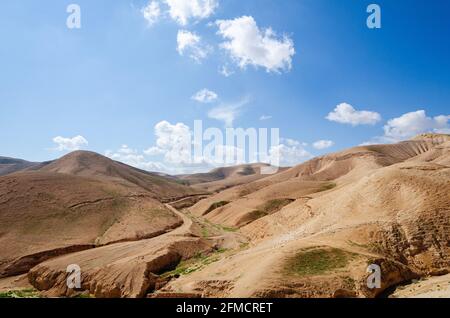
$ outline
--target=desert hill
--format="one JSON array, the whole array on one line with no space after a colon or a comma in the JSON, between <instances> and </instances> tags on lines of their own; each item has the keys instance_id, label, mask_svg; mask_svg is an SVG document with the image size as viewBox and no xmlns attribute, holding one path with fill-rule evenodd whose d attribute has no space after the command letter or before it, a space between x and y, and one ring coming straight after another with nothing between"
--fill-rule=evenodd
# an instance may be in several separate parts
<instances>
[{"instance_id":1,"label":"desert hill","mask_svg":"<svg viewBox=\"0 0 450 318\"><path fill-rule=\"evenodd\" d=\"M5 157L0 157L0 176L1 176L13 173L18 171L37 166L40 163L36 163L27 161L20 159Z\"/></svg>"},{"instance_id":2,"label":"desert hill","mask_svg":"<svg viewBox=\"0 0 450 318\"><path fill-rule=\"evenodd\" d=\"M143 189L126 187L118 183L107 182L103 180L48 172L20 172L0 178L0 242L2 249L0 256L0 276L15 274L25 272L35 264L51 256L123 240L133 240L155 236L180 225L181 220Z\"/></svg>"},{"instance_id":3,"label":"desert hill","mask_svg":"<svg viewBox=\"0 0 450 318\"><path fill-rule=\"evenodd\" d=\"M78 151L69 154L59 159L45 164L29 163L19 160L13 160L22 170L0 178L0 243L3 247L0 256L0 277L24 272L41 261L53 256L119 241L134 240L157 236L181 225L181 219L165 207L162 202L192 195L197 192L173 179L139 170L91 152Z\"/></svg>"},{"instance_id":4,"label":"desert hill","mask_svg":"<svg viewBox=\"0 0 450 318\"><path fill-rule=\"evenodd\" d=\"M202 215L214 222L220 223L233 227L239 227L246 224L250 221L274 212L277 205L281 208L283 204L287 204L291 201L297 200L316 192L327 191L346 184L354 182L378 169L409 160L423 160L432 158L436 162L447 163L449 138L444 135L434 135L431 139L426 136L419 136L412 140L396 144L361 146L315 158L274 175L270 176L226 190L201 201L190 209L195 215ZM266 211L268 206L275 206L271 211Z\"/></svg>"},{"instance_id":5,"label":"desert hill","mask_svg":"<svg viewBox=\"0 0 450 318\"><path fill-rule=\"evenodd\" d=\"M450 166L443 164L449 161L449 136L431 135L392 145L381 145L360 147L318 158L272 177L257 181L253 184L230 189L198 203L190 210L199 215L203 215L211 221L229 226L241 226L240 232L250 239L250 246L200 271L186 276L169 284L161 291L181 290L188 292L201 292L205 296L229 297L372 297L380 294L388 287L417 278L448 273L450 268ZM369 264L378 264L382 270L382 288L371 290L366 287L366 269ZM325 181L335 183L318 190L310 184ZM213 210L207 211L212 202L218 202ZM243 218L252 221L242 223ZM208 282L216 282L214 286Z\"/></svg>"},{"instance_id":6,"label":"desert hill","mask_svg":"<svg viewBox=\"0 0 450 318\"><path fill-rule=\"evenodd\" d=\"M97 297L171 297L184 295L207 297L377 297L399 284L406 284L412 280L435 276L443 278L426 280L443 282L450 269L450 135L425 134L397 144L361 146L319 157L269 176L239 174L249 168L239 167L191 177L197 185L232 180L231 187L210 195L193 205L162 204L154 200L156 191L149 191L137 182L130 182L127 174L115 172L116 164L105 170L106 161L93 170L84 168L79 159L66 158L57 165L48 165L45 169L56 169L51 172L21 172L0 178L0 217L11 224L0 229L0 242L9 252L45 245L52 241L49 234L54 232L58 243L66 241L80 250L63 251L65 255L46 260L28 252L36 266L22 267L32 285L48 296L72 296L74 291L66 289L65 281L67 264L78 264L84 269L82 290ZM381 267L381 287L372 289L367 286L368 265ZM74 230L54 230L73 223L75 229L86 228L88 240L81 240ZM31 258L18 258L3 266L3 272L17 268ZM136 233L135 227L142 233L155 233L158 229L165 228L169 231L155 236ZM39 223L29 222L30 216L37 212L43 216ZM243 183L234 180L247 177L257 178ZM40 241L35 234L48 231ZM100 225L108 222L107 232ZM19 222L16 213L24 213ZM114 203L116 196L123 204ZM152 222L146 222L150 212ZM126 236L125 242L115 242ZM6 212L5 206L14 208ZM111 224L111 214L115 215Z\"/></svg>"},{"instance_id":7,"label":"desert hill","mask_svg":"<svg viewBox=\"0 0 450 318\"><path fill-rule=\"evenodd\" d=\"M270 165L258 163L259 164L249 164L227 167L213 169L213 170L207 173L202 173L176 176L181 180L185 181L194 188L200 191L212 192L216 192L239 185L244 184L258 180L267 176L261 173L261 169ZM280 168L281 172L285 168Z\"/></svg>"},{"instance_id":8,"label":"desert hill","mask_svg":"<svg viewBox=\"0 0 450 318\"><path fill-rule=\"evenodd\" d=\"M83 151L75 151L59 159L54 161L40 169L39 171L73 175L83 177L91 177L101 179L109 182L120 183L126 186L136 186L144 189L150 192L159 200L181 197L197 192L174 179L162 175L141 170L113 160L93 152Z\"/></svg>"}]
</instances>

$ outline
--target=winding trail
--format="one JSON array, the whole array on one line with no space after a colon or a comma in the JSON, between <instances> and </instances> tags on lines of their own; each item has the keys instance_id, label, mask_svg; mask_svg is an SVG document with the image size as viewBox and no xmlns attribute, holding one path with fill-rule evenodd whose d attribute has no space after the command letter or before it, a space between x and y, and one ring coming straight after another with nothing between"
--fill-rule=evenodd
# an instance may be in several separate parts
<instances>
[{"instance_id":1,"label":"winding trail","mask_svg":"<svg viewBox=\"0 0 450 318\"><path fill-rule=\"evenodd\" d=\"M193 223L192 219L187 216L183 213L179 211L172 206L168 203L164 205L166 206L165 207L172 211L172 212L182 219L183 223L182 225L175 229L159 237L161 237L165 235L178 236L183 236L187 234L189 234L191 226L193 225Z\"/></svg>"}]
</instances>

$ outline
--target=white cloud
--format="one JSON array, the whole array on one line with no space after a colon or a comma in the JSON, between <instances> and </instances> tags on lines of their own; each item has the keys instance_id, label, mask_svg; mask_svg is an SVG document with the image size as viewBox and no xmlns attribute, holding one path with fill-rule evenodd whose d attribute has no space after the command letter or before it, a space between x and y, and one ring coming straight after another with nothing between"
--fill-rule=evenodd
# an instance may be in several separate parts
<instances>
[{"instance_id":1,"label":"white cloud","mask_svg":"<svg viewBox=\"0 0 450 318\"><path fill-rule=\"evenodd\" d=\"M428 117L424 110L418 110L418 111L406 113L396 118L390 119L384 127L384 135L375 137L359 145L364 146L377 144L398 142L409 139L423 133L437 133L450 134L450 115L441 115L434 117Z\"/></svg>"},{"instance_id":2,"label":"white cloud","mask_svg":"<svg viewBox=\"0 0 450 318\"><path fill-rule=\"evenodd\" d=\"M219 74L224 75L222 76L228 77L232 76L234 73L234 72L230 70L227 66L222 66L219 70Z\"/></svg>"},{"instance_id":3,"label":"white cloud","mask_svg":"<svg viewBox=\"0 0 450 318\"><path fill-rule=\"evenodd\" d=\"M313 157L308 151L303 148L304 144L296 140L290 139L282 139L280 145L271 147L270 151L270 155L272 158L272 162L275 162L273 158L278 156L280 166L294 166L299 164Z\"/></svg>"},{"instance_id":4,"label":"white cloud","mask_svg":"<svg viewBox=\"0 0 450 318\"><path fill-rule=\"evenodd\" d=\"M210 103L218 99L218 95L214 92L205 88L199 91L193 96L192 95L192 99L197 101L201 103Z\"/></svg>"},{"instance_id":5,"label":"white cloud","mask_svg":"<svg viewBox=\"0 0 450 318\"><path fill-rule=\"evenodd\" d=\"M161 149L155 146L153 146L144 151L145 154L149 156L156 156L164 154L164 151Z\"/></svg>"},{"instance_id":6,"label":"white cloud","mask_svg":"<svg viewBox=\"0 0 450 318\"><path fill-rule=\"evenodd\" d=\"M164 154L164 161L170 163L175 164L186 163L190 163L192 158L191 159L192 133L190 127L182 123L178 123L173 125L166 121L162 121L155 125L155 134L157 138L156 143L156 147L149 148L146 152L148 154Z\"/></svg>"},{"instance_id":7,"label":"white cloud","mask_svg":"<svg viewBox=\"0 0 450 318\"><path fill-rule=\"evenodd\" d=\"M317 141L312 144L315 149L321 150L326 149L332 147L335 143L333 141L329 140L321 140Z\"/></svg>"},{"instance_id":8,"label":"white cloud","mask_svg":"<svg viewBox=\"0 0 450 318\"><path fill-rule=\"evenodd\" d=\"M204 59L208 56L212 49L212 48L207 45L203 44L200 36L195 33L185 30L179 30L177 36L177 50L179 54L183 56L185 53L189 55L189 57L200 63Z\"/></svg>"},{"instance_id":9,"label":"white cloud","mask_svg":"<svg viewBox=\"0 0 450 318\"><path fill-rule=\"evenodd\" d=\"M130 148L126 145L122 145L121 148L114 152L109 150L105 152L105 156L113 160L118 161L137 168L149 171L162 172L167 171L167 167L163 164L159 162L154 162L146 160L145 156L141 154L136 150Z\"/></svg>"},{"instance_id":10,"label":"white cloud","mask_svg":"<svg viewBox=\"0 0 450 318\"><path fill-rule=\"evenodd\" d=\"M425 132L444 133L450 133L450 115L442 115L432 118L427 116L425 110L418 110L418 111L407 113L397 118L391 119L384 127L384 137L390 140L395 141L405 140Z\"/></svg>"},{"instance_id":11,"label":"white cloud","mask_svg":"<svg viewBox=\"0 0 450 318\"><path fill-rule=\"evenodd\" d=\"M203 152L198 154L194 152L194 147L193 132L190 127L182 123L172 124L166 121L161 121L155 125L156 144L148 149L140 152L123 144L117 151L106 151L105 155L110 158L144 170L176 174L203 172L209 171L213 168L241 164L246 163L251 160L257 160L269 163L275 163L277 158L280 165L285 166L290 166L298 164L312 157L310 153L304 149L306 144L292 139L286 139L282 138L279 145L270 147L268 156L255 158L251 158L245 154L249 149L242 149L232 144L227 144L224 138L221 143L215 144L213 148L207 147L211 145L211 140L204 140L203 148ZM148 157L153 157L151 161Z\"/></svg>"},{"instance_id":12,"label":"white cloud","mask_svg":"<svg viewBox=\"0 0 450 318\"><path fill-rule=\"evenodd\" d=\"M211 109L208 113L208 117L214 119L224 122L226 127L232 127L235 120L240 113L243 107L249 102L249 98L245 98L240 101L236 103L228 104L223 104L215 108Z\"/></svg>"},{"instance_id":13,"label":"white cloud","mask_svg":"<svg viewBox=\"0 0 450 318\"><path fill-rule=\"evenodd\" d=\"M333 112L330 112L326 118L330 121L332 121L344 124L349 124L353 126L362 125L373 125L380 121L381 121L381 117L379 113L365 110L361 111L355 110L355 108L349 104L345 103L341 103L335 108Z\"/></svg>"},{"instance_id":14,"label":"white cloud","mask_svg":"<svg viewBox=\"0 0 450 318\"><path fill-rule=\"evenodd\" d=\"M156 23L159 19L161 15L161 10L159 2L155 1L150 1L146 6L141 9L141 12L143 16L147 21L149 26L150 26Z\"/></svg>"},{"instance_id":15,"label":"white cloud","mask_svg":"<svg viewBox=\"0 0 450 318\"><path fill-rule=\"evenodd\" d=\"M292 66L292 58L295 53L293 40L286 36L279 38L271 28L264 29L260 29L252 16L245 16L231 20L218 20L216 23L219 28L218 33L227 41L222 43L221 47L228 51L233 60L237 62L240 67L244 68L249 65L257 67L263 67L269 72L278 72L290 70Z\"/></svg>"},{"instance_id":16,"label":"white cloud","mask_svg":"<svg viewBox=\"0 0 450 318\"><path fill-rule=\"evenodd\" d=\"M58 145L56 149L56 150L61 151L72 151L79 150L84 146L88 145L88 141L82 136L78 135L78 136L71 138L66 138L59 136L53 138L53 142L57 144Z\"/></svg>"},{"instance_id":17,"label":"white cloud","mask_svg":"<svg viewBox=\"0 0 450 318\"><path fill-rule=\"evenodd\" d=\"M166 2L169 7L169 13L172 19L176 21L180 24L184 26L188 24L190 20L199 20L207 18L211 16L215 11L219 5L218 0L166 0Z\"/></svg>"},{"instance_id":18,"label":"white cloud","mask_svg":"<svg viewBox=\"0 0 450 318\"><path fill-rule=\"evenodd\" d=\"M259 120L262 121L268 120L273 118L271 117L273 116L267 115L263 115L261 116L260 116Z\"/></svg>"}]
</instances>

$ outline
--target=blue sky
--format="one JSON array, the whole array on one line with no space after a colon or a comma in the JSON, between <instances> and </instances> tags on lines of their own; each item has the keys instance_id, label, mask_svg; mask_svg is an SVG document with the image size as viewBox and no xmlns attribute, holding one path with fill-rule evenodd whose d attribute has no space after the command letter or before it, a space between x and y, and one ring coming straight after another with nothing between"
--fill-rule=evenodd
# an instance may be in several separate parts
<instances>
[{"instance_id":1,"label":"blue sky","mask_svg":"<svg viewBox=\"0 0 450 318\"><path fill-rule=\"evenodd\" d=\"M194 120L203 120L204 126L223 128L227 125L246 128L255 127L280 128L286 163L300 162L313 156L365 143L395 142L425 131L449 132L450 76L450 1L401 0L391 1L371 0L164 0L156 1L124 0L116 1L102 0L40 1L3 1L0 5L0 155L39 161L53 159L77 148L95 151L142 168L176 173L185 171L184 167L170 162L171 145L193 125ZM366 7L373 2L381 7L381 29L368 29ZM81 29L68 29L66 6L75 2L81 9ZM150 22L141 9L151 6L159 9ZM210 102L192 96L204 89L210 94ZM232 74L226 77L220 72L225 67Z\"/></svg>"}]
</instances>

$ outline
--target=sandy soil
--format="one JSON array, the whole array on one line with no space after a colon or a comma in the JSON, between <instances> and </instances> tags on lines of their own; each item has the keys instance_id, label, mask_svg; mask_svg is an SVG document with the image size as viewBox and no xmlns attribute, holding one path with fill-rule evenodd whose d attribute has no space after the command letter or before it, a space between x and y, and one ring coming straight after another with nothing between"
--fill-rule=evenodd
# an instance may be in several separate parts
<instances>
[{"instance_id":1,"label":"sandy soil","mask_svg":"<svg viewBox=\"0 0 450 318\"><path fill-rule=\"evenodd\" d=\"M442 276L427 278L423 279L414 283L397 288L397 290L389 297L398 298L450 298L450 274Z\"/></svg>"},{"instance_id":2,"label":"sandy soil","mask_svg":"<svg viewBox=\"0 0 450 318\"><path fill-rule=\"evenodd\" d=\"M199 295L205 297L377 297L389 288L423 277L429 279L399 289L394 293L394 297L438 297L448 292L448 276L431 277L450 271L450 135L423 135L412 140L396 144L358 147L320 157L273 175L227 189L203 199L187 210L179 210L169 205L161 206L180 221L176 226L152 238L136 236L136 241L121 242L56 257L40 263L29 271L28 278L33 286L51 296L72 296L74 291L67 289L65 282L67 264L78 264L82 269L83 289L98 297L139 297L165 295ZM382 274L381 289L367 288L367 266L373 264L380 266ZM202 266L195 266L178 276L164 276L180 265L197 259L204 262ZM180 209L196 201L191 193L183 192L180 196L174 195L171 200ZM115 222L113 237L143 224L138 217L123 227L122 222ZM154 193L140 186L138 180L118 182L122 186ZM17 196L6 191L0 199L7 204ZM111 178L93 177L98 183L108 179L110 185L118 186ZM136 214L120 209L127 218ZM72 164L66 164L73 169L62 174L75 173ZM41 198L38 194L33 202L40 202ZM223 171L216 171L216 175L224 175ZM154 192L159 187L148 187Z\"/></svg>"}]
</instances>

